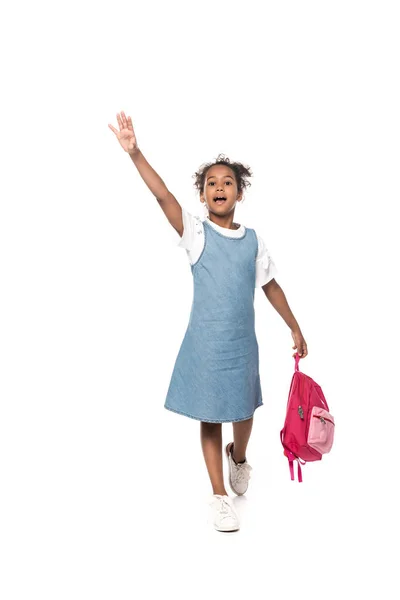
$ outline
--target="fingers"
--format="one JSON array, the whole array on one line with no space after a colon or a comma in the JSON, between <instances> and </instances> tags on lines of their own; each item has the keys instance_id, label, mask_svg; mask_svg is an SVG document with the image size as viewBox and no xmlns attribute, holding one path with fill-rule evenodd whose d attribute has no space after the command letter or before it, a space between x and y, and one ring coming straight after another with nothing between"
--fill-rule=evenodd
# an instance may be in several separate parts
<instances>
[{"instance_id":1,"label":"fingers","mask_svg":"<svg viewBox=\"0 0 400 600\"><path fill-rule=\"evenodd\" d=\"M305 342L303 342L300 354L301 358L305 358L306 357L308 353L307 346Z\"/></svg>"},{"instance_id":2,"label":"fingers","mask_svg":"<svg viewBox=\"0 0 400 600\"><path fill-rule=\"evenodd\" d=\"M125 111L121 111L122 120L124 127L124 128L128 128L128 126L126 116L124 112Z\"/></svg>"},{"instance_id":3,"label":"fingers","mask_svg":"<svg viewBox=\"0 0 400 600\"><path fill-rule=\"evenodd\" d=\"M129 115L127 118L123 110L121 113L117 113L117 119L120 130L124 129L128 129L127 128L133 131L133 127L131 118ZM114 133L115 132L117 130L113 129Z\"/></svg>"},{"instance_id":4,"label":"fingers","mask_svg":"<svg viewBox=\"0 0 400 600\"><path fill-rule=\"evenodd\" d=\"M117 130L110 124L108 124L111 130L116 134L118 134L118 130Z\"/></svg>"},{"instance_id":5,"label":"fingers","mask_svg":"<svg viewBox=\"0 0 400 600\"><path fill-rule=\"evenodd\" d=\"M299 343L299 348L296 353L295 353L291 356L295 357L297 353L299 354L300 358L304 358L308 355L308 351L306 342L304 340L300 345ZM291 348L296 349L297 347L297 345L296 344Z\"/></svg>"}]
</instances>

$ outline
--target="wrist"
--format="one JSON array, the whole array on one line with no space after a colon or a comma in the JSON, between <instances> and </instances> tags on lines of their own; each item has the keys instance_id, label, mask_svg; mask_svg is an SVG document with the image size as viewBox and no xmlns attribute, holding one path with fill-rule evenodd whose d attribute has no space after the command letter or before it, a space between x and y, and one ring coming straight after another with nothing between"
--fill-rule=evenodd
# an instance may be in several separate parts
<instances>
[{"instance_id":1,"label":"wrist","mask_svg":"<svg viewBox=\"0 0 400 600\"><path fill-rule=\"evenodd\" d=\"M129 152L128 151L129 156L133 159L138 156L139 156L141 152L139 148L137 146L135 149Z\"/></svg>"}]
</instances>

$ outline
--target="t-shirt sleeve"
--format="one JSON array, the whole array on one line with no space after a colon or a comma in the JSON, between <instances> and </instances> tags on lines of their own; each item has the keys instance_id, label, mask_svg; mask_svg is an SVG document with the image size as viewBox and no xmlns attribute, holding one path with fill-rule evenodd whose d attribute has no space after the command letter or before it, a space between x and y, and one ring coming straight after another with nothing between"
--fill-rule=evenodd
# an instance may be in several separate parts
<instances>
[{"instance_id":1,"label":"t-shirt sleeve","mask_svg":"<svg viewBox=\"0 0 400 600\"><path fill-rule=\"evenodd\" d=\"M267 247L263 239L257 234L258 242L258 252L256 260L256 287L261 287L267 283L275 277L278 273L277 268Z\"/></svg>"},{"instance_id":2,"label":"t-shirt sleeve","mask_svg":"<svg viewBox=\"0 0 400 600\"><path fill-rule=\"evenodd\" d=\"M200 220L198 216L192 214L188 211L182 206L183 234L179 241L177 245L179 247L185 248L186 250L191 251L193 247L193 242L198 231L201 226Z\"/></svg>"}]
</instances>

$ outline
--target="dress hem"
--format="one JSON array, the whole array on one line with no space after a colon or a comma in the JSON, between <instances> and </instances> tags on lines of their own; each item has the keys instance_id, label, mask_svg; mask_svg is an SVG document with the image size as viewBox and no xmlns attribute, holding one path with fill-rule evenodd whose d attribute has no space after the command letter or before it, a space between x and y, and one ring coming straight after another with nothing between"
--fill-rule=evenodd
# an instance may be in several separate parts
<instances>
[{"instance_id":1,"label":"dress hem","mask_svg":"<svg viewBox=\"0 0 400 600\"><path fill-rule=\"evenodd\" d=\"M170 407L165 404L164 408L172 412L186 416L190 418L204 422L218 423L233 422L237 422L247 420L251 418L254 414L255 410L265 403L262 402L256 406L252 414L246 417L235 419L228 419L216 420L206 419L189 414Z\"/></svg>"}]
</instances>

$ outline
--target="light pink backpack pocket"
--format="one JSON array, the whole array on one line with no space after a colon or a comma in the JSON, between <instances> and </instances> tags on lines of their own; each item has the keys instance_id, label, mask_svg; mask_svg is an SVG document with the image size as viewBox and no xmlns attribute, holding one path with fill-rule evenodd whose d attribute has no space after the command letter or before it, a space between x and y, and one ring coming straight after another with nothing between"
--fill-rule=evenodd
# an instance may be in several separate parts
<instances>
[{"instance_id":1,"label":"light pink backpack pocket","mask_svg":"<svg viewBox=\"0 0 400 600\"><path fill-rule=\"evenodd\" d=\"M330 451L333 444L334 436L334 425L335 427L334 417L326 410L317 406L313 406L311 411L309 428L307 441L308 445L322 454L327 453Z\"/></svg>"}]
</instances>

